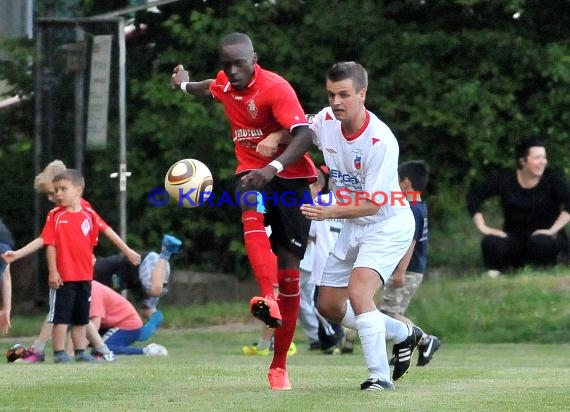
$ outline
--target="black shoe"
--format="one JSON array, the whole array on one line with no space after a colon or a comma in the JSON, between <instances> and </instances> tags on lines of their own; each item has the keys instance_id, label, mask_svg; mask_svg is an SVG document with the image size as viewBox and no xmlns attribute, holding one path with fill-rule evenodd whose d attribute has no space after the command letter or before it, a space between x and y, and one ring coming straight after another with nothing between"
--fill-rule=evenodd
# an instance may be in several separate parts
<instances>
[{"instance_id":1,"label":"black shoe","mask_svg":"<svg viewBox=\"0 0 570 412\"><path fill-rule=\"evenodd\" d=\"M428 364L432 358L434 354L439 348L441 344L440 340L434 336L429 336L426 342L418 346L419 355L418 357L417 366L424 366Z\"/></svg>"},{"instance_id":2,"label":"black shoe","mask_svg":"<svg viewBox=\"0 0 570 412\"><path fill-rule=\"evenodd\" d=\"M321 352L324 354L329 355L337 355L341 353L341 351L338 345L336 344L334 344L330 346L325 348L321 348Z\"/></svg>"},{"instance_id":3,"label":"black shoe","mask_svg":"<svg viewBox=\"0 0 570 412\"><path fill-rule=\"evenodd\" d=\"M410 367L414 349L422 338L423 332L419 327L408 325L409 333L408 337L404 341L393 346L393 354L395 358L395 361L392 378L395 381L402 377L407 372Z\"/></svg>"},{"instance_id":4,"label":"black shoe","mask_svg":"<svg viewBox=\"0 0 570 412\"><path fill-rule=\"evenodd\" d=\"M393 383L384 381L379 379L374 380L371 378L369 378L361 384L361 390L371 391L394 390L395 390L395 387Z\"/></svg>"},{"instance_id":5,"label":"black shoe","mask_svg":"<svg viewBox=\"0 0 570 412\"><path fill-rule=\"evenodd\" d=\"M311 341L309 344L309 351L313 351L320 350L321 348L321 346L319 342L317 341Z\"/></svg>"}]
</instances>

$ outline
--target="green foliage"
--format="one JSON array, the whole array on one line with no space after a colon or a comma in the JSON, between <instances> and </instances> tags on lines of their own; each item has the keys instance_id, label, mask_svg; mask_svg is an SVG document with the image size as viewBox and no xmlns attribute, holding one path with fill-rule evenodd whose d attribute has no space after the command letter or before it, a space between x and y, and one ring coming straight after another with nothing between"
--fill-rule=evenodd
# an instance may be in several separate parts
<instances>
[{"instance_id":1,"label":"green foliage","mask_svg":"<svg viewBox=\"0 0 570 412\"><path fill-rule=\"evenodd\" d=\"M183 63L195 80L213 77L218 69L217 44L220 37L232 31L243 31L251 35L262 66L283 74L294 86L307 112L315 112L327 103L323 87L325 70L337 60L360 60L369 71L368 107L388 123L400 140L402 161L422 157L432 166L432 180L428 192L432 215L431 265L479 266L478 240L462 202L469 183L499 167L512 167L514 144L522 138L540 136L547 141L551 163L570 175L570 152L566 149L570 140L570 68L569 17L565 0L555 0L545 7L537 0L445 0L337 1L315 0L241 1L186 1L164 6L150 25L147 35L128 42L128 169L133 173L128 186L129 241L138 248L154 248L163 232L172 232L184 238L185 247L177 265L247 275L249 270L242 246L238 209L225 207L188 210L171 205L159 209L148 205L147 191L161 185L167 168L180 158L195 157L205 162L214 173L215 191L231 190L235 161L227 124L219 104L190 97L169 88L170 72L176 64ZM24 193L1 207L0 213L12 215L14 210L31 210L33 110L31 102L14 110L0 112L2 136L0 159L11 168L0 171L10 193ZM88 156L88 197L113 226L117 228L115 186L109 182L108 174L117 169L116 136L110 133L111 148L104 152ZM29 94L33 87L30 44L26 49L12 49L14 57L8 65L0 65L0 79L6 79L13 91ZM98 14L126 3L86 1L74 13ZM21 219L8 221L20 241L30 229L30 215ZM3 42L0 47L5 54L12 47ZM63 1L60 6L68 10L72 2Z\"/></svg>"},{"instance_id":2,"label":"green foliage","mask_svg":"<svg viewBox=\"0 0 570 412\"><path fill-rule=\"evenodd\" d=\"M522 342L553 343L570 340L570 310L566 304L568 291L570 287L570 272L567 267L541 272L528 269L504 275L496 279L474 276L472 272L460 280L447 277L425 281L411 304L407 315L428 332L451 342Z\"/></svg>"},{"instance_id":3,"label":"green foliage","mask_svg":"<svg viewBox=\"0 0 570 412\"><path fill-rule=\"evenodd\" d=\"M30 188L34 175L33 157L33 99L32 94L33 86L31 81L32 67L33 45L29 40L0 39L0 49L3 54L4 61L0 64L0 99L12 96L19 96L24 99L18 106L18 110L0 110L0 162L2 166L0 173L3 193L0 215L13 234L16 239L21 238L31 240L30 233L32 229L33 215L33 193L22 188Z\"/></svg>"}]
</instances>

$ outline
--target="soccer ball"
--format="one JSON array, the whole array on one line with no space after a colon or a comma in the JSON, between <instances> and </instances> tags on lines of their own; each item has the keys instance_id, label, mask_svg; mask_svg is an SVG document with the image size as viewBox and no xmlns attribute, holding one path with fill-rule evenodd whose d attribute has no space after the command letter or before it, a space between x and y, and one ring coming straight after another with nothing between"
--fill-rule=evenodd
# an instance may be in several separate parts
<instances>
[{"instance_id":1,"label":"soccer ball","mask_svg":"<svg viewBox=\"0 0 570 412\"><path fill-rule=\"evenodd\" d=\"M213 180L212 175L208 167L203 163L195 159L184 159L178 161L171 166L166 173L164 186L170 196L177 200L179 206L190 208L202 205L212 195L213 185Z\"/></svg>"},{"instance_id":2,"label":"soccer ball","mask_svg":"<svg viewBox=\"0 0 570 412\"><path fill-rule=\"evenodd\" d=\"M28 355L29 354L29 350L28 349L25 345L19 344L15 344L9 348L6 352L6 358L8 362L13 362Z\"/></svg>"}]
</instances>

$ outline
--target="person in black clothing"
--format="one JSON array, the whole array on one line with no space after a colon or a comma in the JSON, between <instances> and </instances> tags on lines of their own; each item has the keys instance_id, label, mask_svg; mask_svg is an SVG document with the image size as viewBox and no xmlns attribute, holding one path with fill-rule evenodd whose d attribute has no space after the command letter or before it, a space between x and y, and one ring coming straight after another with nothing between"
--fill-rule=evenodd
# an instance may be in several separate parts
<instances>
[{"instance_id":1,"label":"person in black clothing","mask_svg":"<svg viewBox=\"0 0 570 412\"><path fill-rule=\"evenodd\" d=\"M139 301L144 317L150 319L152 315L163 316L157 309L157 305L161 297L167 294L171 268L169 261L171 255L180 252L182 241L171 235L164 235L160 253L152 252L141 253L141 261L140 265L134 265L123 255L113 255L106 257L99 257L95 260L94 269L94 279L120 293L125 290L134 294L135 300Z\"/></svg>"},{"instance_id":2,"label":"person in black clothing","mask_svg":"<svg viewBox=\"0 0 570 412\"><path fill-rule=\"evenodd\" d=\"M564 227L570 220L570 186L562 175L548 168L545 145L542 141L534 139L521 142L516 149L517 169L513 172L507 172L489 179L482 185L473 187L468 194L467 199L468 209L478 230L484 235L482 242L482 252L485 265L489 270L488 274L495 278L501 271L526 265L545 266L554 265L563 259L567 259L569 242ZM485 200L497 195L501 202L504 220L503 229L488 227L480 208Z\"/></svg>"}]
</instances>

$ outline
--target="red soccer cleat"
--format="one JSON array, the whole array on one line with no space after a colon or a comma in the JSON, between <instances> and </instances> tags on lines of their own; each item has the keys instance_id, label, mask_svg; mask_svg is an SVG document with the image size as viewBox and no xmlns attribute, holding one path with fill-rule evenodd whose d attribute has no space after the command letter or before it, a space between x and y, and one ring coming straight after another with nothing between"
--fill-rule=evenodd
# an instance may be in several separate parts
<instances>
[{"instance_id":1,"label":"red soccer cleat","mask_svg":"<svg viewBox=\"0 0 570 412\"><path fill-rule=\"evenodd\" d=\"M265 323L268 327L273 328L280 327L282 323L282 318L279 309L278 304L274 297L267 295L269 296L263 297L253 297L250 301L250 309L253 316L259 319Z\"/></svg>"},{"instance_id":2,"label":"red soccer cleat","mask_svg":"<svg viewBox=\"0 0 570 412\"><path fill-rule=\"evenodd\" d=\"M279 391L292 390L291 385L289 380L288 373L285 369L279 368L269 369L268 378L271 389L275 391Z\"/></svg>"}]
</instances>

